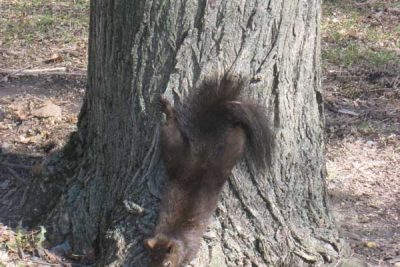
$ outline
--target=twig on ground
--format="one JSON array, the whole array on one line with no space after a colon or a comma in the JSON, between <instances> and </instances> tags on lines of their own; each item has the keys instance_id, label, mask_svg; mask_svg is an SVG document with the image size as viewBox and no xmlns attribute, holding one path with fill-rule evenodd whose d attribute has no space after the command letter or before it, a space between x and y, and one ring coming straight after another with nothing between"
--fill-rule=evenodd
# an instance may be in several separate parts
<instances>
[{"instance_id":1,"label":"twig on ground","mask_svg":"<svg viewBox=\"0 0 400 267\"><path fill-rule=\"evenodd\" d=\"M28 182L23 178L15 171L10 167L7 167L8 170L12 175L14 177L22 183L25 184Z\"/></svg>"},{"instance_id":2,"label":"twig on ground","mask_svg":"<svg viewBox=\"0 0 400 267\"><path fill-rule=\"evenodd\" d=\"M31 69L25 68L16 70L14 69L0 69L0 74L5 75L5 78L12 77L20 76L39 75L55 75L76 76L86 76L86 71L67 72L67 68L65 67L58 67L54 68L35 69Z\"/></svg>"},{"instance_id":3,"label":"twig on ground","mask_svg":"<svg viewBox=\"0 0 400 267\"><path fill-rule=\"evenodd\" d=\"M5 167L17 168L27 170L31 170L32 166L19 164L12 163L6 162L0 162L0 165L7 166Z\"/></svg>"},{"instance_id":4,"label":"twig on ground","mask_svg":"<svg viewBox=\"0 0 400 267\"><path fill-rule=\"evenodd\" d=\"M58 263L50 263L42 261L37 261L29 260L29 262L30 262L43 265L52 266L65 266L65 265Z\"/></svg>"},{"instance_id":5,"label":"twig on ground","mask_svg":"<svg viewBox=\"0 0 400 267\"><path fill-rule=\"evenodd\" d=\"M4 81L8 81L8 78L11 76L15 76L19 74L21 72L29 68L30 67L24 67L26 68L22 68L17 70L10 70L9 72L5 71L4 72L4 73L0 70L0 74L1 74L5 74L5 78L4 76L2 80Z\"/></svg>"},{"instance_id":6,"label":"twig on ground","mask_svg":"<svg viewBox=\"0 0 400 267\"><path fill-rule=\"evenodd\" d=\"M66 68L64 67L49 68L39 69L28 69L29 67L26 68L16 69L1 69L0 72L1 74L5 74L10 76L32 74L55 73L53 72L66 72Z\"/></svg>"},{"instance_id":7,"label":"twig on ground","mask_svg":"<svg viewBox=\"0 0 400 267\"><path fill-rule=\"evenodd\" d=\"M353 111L346 109L338 109L337 112L343 114L354 116L359 116L359 113L357 113Z\"/></svg>"},{"instance_id":8,"label":"twig on ground","mask_svg":"<svg viewBox=\"0 0 400 267\"><path fill-rule=\"evenodd\" d=\"M10 55L17 56L21 55L23 53L14 52L16 51L11 51L7 49L0 48L0 53L5 53Z\"/></svg>"}]
</instances>

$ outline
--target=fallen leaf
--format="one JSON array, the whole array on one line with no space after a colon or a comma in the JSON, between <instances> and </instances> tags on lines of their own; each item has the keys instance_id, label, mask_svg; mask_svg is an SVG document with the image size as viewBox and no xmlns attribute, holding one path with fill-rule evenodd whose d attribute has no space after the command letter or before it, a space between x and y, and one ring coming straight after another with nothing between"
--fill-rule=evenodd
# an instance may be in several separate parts
<instances>
[{"instance_id":1,"label":"fallen leaf","mask_svg":"<svg viewBox=\"0 0 400 267\"><path fill-rule=\"evenodd\" d=\"M11 145L8 143L0 143L0 152L3 154L8 154L10 151Z\"/></svg>"},{"instance_id":2,"label":"fallen leaf","mask_svg":"<svg viewBox=\"0 0 400 267\"><path fill-rule=\"evenodd\" d=\"M34 177L38 177L42 176L43 172L45 171L45 167L41 164L39 163L32 166L31 172Z\"/></svg>"},{"instance_id":3,"label":"fallen leaf","mask_svg":"<svg viewBox=\"0 0 400 267\"><path fill-rule=\"evenodd\" d=\"M400 265L400 256L398 257L396 257L388 261L391 263L395 265L395 267L397 263L399 267Z\"/></svg>"},{"instance_id":4,"label":"fallen leaf","mask_svg":"<svg viewBox=\"0 0 400 267\"><path fill-rule=\"evenodd\" d=\"M67 121L70 123L74 124L78 123L76 122L78 121L77 116L70 116Z\"/></svg>"},{"instance_id":5,"label":"fallen leaf","mask_svg":"<svg viewBox=\"0 0 400 267\"><path fill-rule=\"evenodd\" d=\"M377 248L377 244L376 243L372 241L369 241L365 243L365 246L371 249L373 249Z\"/></svg>"},{"instance_id":6,"label":"fallen leaf","mask_svg":"<svg viewBox=\"0 0 400 267\"><path fill-rule=\"evenodd\" d=\"M63 57L61 55L57 54L53 54L49 59L44 60L44 63L48 63L46 64L57 62L61 62L63 61Z\"/></svg>"},{"instance_id":7,"label":"fallen leaf","mask_svg":"<svg viewBox=\"0 0 400 267\"><path fill-rule=\"evenodd\" d=\"M32 110L32 115L36 117L42 118L53 117L60 119L62 115L61 108L60 106L54 104L50 101L47 101L44 106L40 108L33 111Z\"/></svg>"},{"instance_id":8,"label":"fallen leaf","mask_svg":"<svg viewBox=\"0 0 400 267\"><path fill-rule=\"evenodd\" d=\"M4 190L8 188L10 184L10 179L9 181L8 179L0 183L0 189Z\"/></svg>"},{"instance_id":9,"label":"fallen leaf","mask_svg":"<svg viewBox=\"0 0 400 267\"><path fill-rule=\"evenodd\" d=\"M14 113L19 119L24 120L26 119L27 115L27 111L26 106L22 103L18 103L17 101L17 103L10 105L10 107L14 112Z\"/></svg>"},{"instance_id":10,"label":"fallen leaf","mask_svg":"<svg viewBox=\"0 0 400 267\"><path fill-rule=\"evenodd\" d=\"M53 253L48 250L45 249L43 250L47 260L52 263L58 263L63 260L60 257Z\"/></svg>"},{"instance_id":11,"label":"fallen leaf","mask_svg":"<svg viewBox=\"0 0 400 267\"><path fill-rule=\"evenodd\" d=\"M8 124L7 126L4 122L0 122L0 130L4 130L9 129Z\"/></svg>"},{"instance_id":12,"label":"fallen leaf","mask_svg":"<svg viewBox=\"0 0 400 267\"><path fill-rule=\"evenodd\" d=\"M27 138L21 135L20 137L19 135L19 142L23 144L27 144L31 142L31 139L29 138Z\"/></svg>"},{"instance_id":13,"label":"fallen leaf","mask_svg":"<svg viewBox=\"0 0 400 267\"><path fill-rule=\"evenodd\" d=\"M8 253L2 250L0 250L0 263L5 262L3 263L10 262L11 260L8 255Z\"/></svg>"},{"instance_id":14,"label":"fallen leaf","mask_svg":"<svg viewBox=\"0 0 400 267\"><path fill-rule=\"evenodd\" d=\"M50 249L50 253L51 252L60 257L64 257L68 256L72 253L72 249L68 241L65 241L64 243L57 245Z\"/></svg>"}]
</instances>

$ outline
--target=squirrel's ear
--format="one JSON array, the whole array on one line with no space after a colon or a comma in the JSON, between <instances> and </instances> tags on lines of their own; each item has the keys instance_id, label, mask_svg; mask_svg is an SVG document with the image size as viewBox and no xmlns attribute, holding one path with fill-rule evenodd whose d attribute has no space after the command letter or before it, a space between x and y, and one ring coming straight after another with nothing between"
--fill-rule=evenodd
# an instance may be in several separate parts
<instances>
[{"instance_id":1,"label":"squirrel's ear","mask_svg":"<svg viewBox=\"0 0 400 267\"><path fill-rule=\"evenodd\" d=\"M151 239L147 239L144 241L144 245L146 248L151 250L155 248L157 241L155 238L149 238Z\"/></svg>"},{"instance_id":2,"label":"squirrel's ear","mask_svg":"<svg viewBox=\"0 0 400 267\"><path fill-rule=\"evenodd\" d=\"M171 253L175 245L174 242L170 241L167 243L166 249L167 247L167 253Z\"/></svg>"}]
</instances>

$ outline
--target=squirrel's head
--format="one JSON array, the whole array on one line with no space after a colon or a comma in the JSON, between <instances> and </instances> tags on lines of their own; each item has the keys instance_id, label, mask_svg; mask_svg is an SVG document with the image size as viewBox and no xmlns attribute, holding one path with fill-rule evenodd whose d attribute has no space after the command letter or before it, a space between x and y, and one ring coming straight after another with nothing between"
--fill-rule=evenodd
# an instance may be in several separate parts
<instances>
[{"instance_id":1,"label":"squirrel's head","mask_svg":"<svg viewBox=\"0 0 400 267\"><path fill-rule=\"evenodd\" d=\"M180 267L183 260L183 248L182 243L178 241L170 238L162 234L157 234L157 235L144 241L144 245L147 249L149 253L150 261L150 265L148 266L155 267Z\"/></svg>"}]
</instances>

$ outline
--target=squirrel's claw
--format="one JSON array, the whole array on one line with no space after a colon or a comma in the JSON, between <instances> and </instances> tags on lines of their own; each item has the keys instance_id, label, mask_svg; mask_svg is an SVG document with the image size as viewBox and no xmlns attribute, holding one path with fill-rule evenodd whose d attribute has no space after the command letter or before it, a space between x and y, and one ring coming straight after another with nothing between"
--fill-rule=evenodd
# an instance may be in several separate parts
<instances>
[{"instance_id":1,"label":"squirrel's claw","mask_svg":"<svg viewBox=\"0 0 400 267\"><path fill-rule=\"evenodd\" d=\"M163 96L160 96L160 100L161 108L162 112L166 114L167 120L174 118L175 112L175 111L171 104L167 98Z\"/></svg>"}]
</instances>

